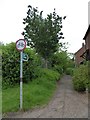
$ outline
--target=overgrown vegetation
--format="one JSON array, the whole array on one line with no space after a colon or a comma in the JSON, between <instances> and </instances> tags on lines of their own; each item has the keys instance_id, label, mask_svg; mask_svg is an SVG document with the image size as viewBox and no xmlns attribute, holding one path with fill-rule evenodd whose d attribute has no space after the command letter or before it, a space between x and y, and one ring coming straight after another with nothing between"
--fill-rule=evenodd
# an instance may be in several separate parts
<instances>
[{"instance_id":1,"label":"overgrown vegetation","mask_svg":"<svg viewBox=\"0 0 90 120\"><path fill-rule=\"evenodd\" d=\"M32 6L29 6L29 9L27 13L27 17L24 20L24 24L26 25L23 33L24 37L27 42L27 46L28 44L30 46L24 50L24 53L28 54L29 60L27 61L23 61L23 79L24 87L23 85L24 101L24 110L29 109L39 105L46 104L52 95L56 87L56 81L60 78L63 73L66 73L71 74L70 69L74 67L74 62L70 58L68 55L67 50L66 52L67 47L65 43L60 42L60 39L64 39L63 34L61 31L62 27L62 20L66 18L66 16L63 18L56 14L55 10L54 8L54 12L47 15L47 18L44 19L42 16L42 10L39 14L39 12L36 8L32 8ZM2 77L3 77L2 81L3 95L2 94L3 100L3 112L13 111L17 111L19 108L19 90L20 62L20 53L16 50L15 45L15 43L9 43L11 44L1 45L2 51Z\"/></svg>"},{"instance_id":2,"label":"overgrown vegetation","mask_svg":"<svg viewBox=\"0 0 90 120\"><path fill-rule=\"evenodd\" d=\"M2 79L3 88L5 88L9 86L12 86L19 83L20 69L20 54L15 48L15 43L12 43L8 44L6 46L2 46L2 69L3 81ZM28 62L23 62L23 81L26 82L30 81L31 80L35 77L35 72L37 68L37 66L39 67L41 63L39 55L35 53L35 51L29 48L28 48L24 51L27 55L28 53L29 58Z\"/></svg>"},{"instance_id":3,"label":"overgrown vegetation","mask_svg":"<svg viewBox=\"0 0 90 120\"><path fill-rule=\"evenodd\" d=\"M88 76L89 78L88 73L88 65L81 65L75 69L73 75L73 83L74 89L81 92L81 91L85 91L87 87L88 89L88 86L90 90L90 84L89 80Z\"/></svg>"},{"instance_id":4,"label":"overgrown vegetation","mask_svg":"<svg viewBox=\"0 0 90 120\"><path fill-rule=\"evenodd\" d=\"M60 74L64 73L70 75L74 74L73 73L73 68L75 67L74 60L70 58L67 52L65 51L60 51L62 52L57 52L52 56L51 61L52 68L53 70L57 70Z\"/></svg>"},{"instance_id":5,"label":"overgrown vegetation","mask_svg":"<svg viewBox=\"0 0 90 120\"><path fill-rule=\"evenodd\" d=\"M60 74L54 71L47 69L42 69L38 71L40 72L40 73L38 77L32 81L31 80L28 84L24 83L23 88L23 106L24 104L23 108L24 110L31 109L31 108L47 104L53 94L54 91L56 87L56 80L59 80L60 78ZM17 85L12 88L10 88L4 89L2 93L3 93L3 99L2 104L3 108L3 112L16 111L20 110L19 109L19 85Z\"/></svg>"},{"instance_id":6,"label":"overgrown vegetation","mask_svg":"<svg viewBox=\"0 0 90 120\"><path fill-rule=\"evenodd\" d=\"M61 52L57 52L50 60L49 67L50 65L49 69L47 69L43 68L42 64L43 62L42 57L41 57L37 54L36 54L35 50L30 48L26 48L24 52L25 53L27 53L29 57L29 60L26 62L23 61L23 80L24 84L23 89L24 105L24 109L26 110L31 108L45 104L48 102L54 92L54 91L56 87L56 81L60 79L61 76L64 71L61 72L62 69L66 69L68 65L69 66L70 66L68 62L70 59L69 60L67 53L62 51ZM19 53L16 49L15 47L15 43L9 43L11 44L3 45L2 46L2 70L3 76L2 83L3 87L2 96L3 103L2 106L3 112L15 111L19 110L19 86L20 62L20 58ZM66 58L67 56L67 59L64 58Z\"/></svg>"},{"instance_id":7,"label":"overgrown vegetation","mask_svg":"<svg viewBox=\"0 0 90 120\"><path fill-rule=\"evenodd\" d=\"M2 48L2 73L3 77L2 84L3 89L7 88L11 86L11 87L17 84L19 84L20 68L20 56L19 52L15 49L15 43L9 43L11 44L3 45ZM24 61L23 64L23 81L24 83L28 83L28 82L33 80L31 79L34 79L41 75L40 70L43 66L42 65L43 61L41 57L37 54L36 54L35 50L30 48L26 48L24 52L24 53L28 54L29 59L28 61ZM50 61L48 67L49 65L49 69L51 69L58 72L60 73L58 74L67 73L67 69L72 66L73 68L73 62L68 56L67 52L61 51L62 52L58 52L51 57L49 61ZM69 62L72 61L72 63Z\"/></svg>"},{"instance_id":8,"label":"overgrown vegetation","mask_svg":"<svg viewBox=\"0 0 90 120\"><path fill-rule=\"evenodd\" d=\"M63 59L66 57L68 58L66 52L61 51L61 53L59 53L55 54L54 58L50 59L51 62L50 69L46 69L42 67L42 58L37 54L36 53L34 49L27 48L27 49L23 52L28 54L29 58L28 62L23 62L23 77L24 86L23 90L24 98L24 110L29 109L39 105L46 104L52 95L56 87L56 80L59 80L61 75L62 75L63 71L61 73L60 71L65 68L67 67L66 64L69 59ZM2 109L3 107L3 112L15 111L19 110L19 85L20 63L20 58L19 53L15 48L15 43L9 43L11 44L3 45L2 46L2 72L3 77L2 82L3 87L2 96L3 102ZM58 69L54 66L57 66L58 64ZM69 64L68 66L70 66ZM55 57L56 56L58 57ZM53 70L50 70L51 69Z\"/></svg>"},{"instance_id":9,"label":"overgrown vegetation","mask_svg":"<svg viewBox=\"0 0 90 120\"><path fill-rule=\"evenodd\" d=\"M68 75L74 76L73 75L74 67L70 67L66 68L65 74L66 73Z\"/></svg>"}]
</instances>

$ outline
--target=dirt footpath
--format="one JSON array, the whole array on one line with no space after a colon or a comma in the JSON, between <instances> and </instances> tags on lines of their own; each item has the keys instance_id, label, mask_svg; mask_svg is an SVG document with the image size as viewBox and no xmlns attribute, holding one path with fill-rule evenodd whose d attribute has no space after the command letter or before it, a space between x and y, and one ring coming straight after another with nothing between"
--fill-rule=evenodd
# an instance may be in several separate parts
<instances>
[{"instance_id":1,"label":"dirt footpath","mask_svg":"<svg viewBox=\"0 0 90 120\"><path fill-rule=\"evenodd\" d=\"M88 118L88 95L85 93L79 93L73 90L72 81L71 77L67 75L66 75L58 82L58 86L54 96L50 102L47 106L43 108L39 108L31 111L23 112L15 114L16 113L10 114L6 117L9 118L7 117L11 118Z\"/></svg>"}]
</instances>

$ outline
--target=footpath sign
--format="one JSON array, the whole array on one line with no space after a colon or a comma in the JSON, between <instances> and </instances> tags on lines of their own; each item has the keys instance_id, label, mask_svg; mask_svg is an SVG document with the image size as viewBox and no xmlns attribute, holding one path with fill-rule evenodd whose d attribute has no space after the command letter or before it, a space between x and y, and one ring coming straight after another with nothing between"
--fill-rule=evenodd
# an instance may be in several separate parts
<instances>
[{"instance_id":1,"label":"footpath sign","mask_svg":"<svg viewBox=\"0 0 90 120\"><path fill-rule=\"evenodd\" d=\"M27 54L23 53L23 59L22 57L23 61L28 61L29 58Z\"/></svg>"},{"instance_id":2,"label":"footpath sign","mask_svg":"<svg viewBox=\"0 0 90 120\"><path fill-rule=\"evenodd\" d=\"M26 41L24 39L20 39L16 41L16 48L20 53L20 110L22 110L23 106L23 97L22 92L23 94L22 89L23 81L22 80L23 76L22 72L23 74L23 51L26 47Z\"/></svg>"}]
</instances>

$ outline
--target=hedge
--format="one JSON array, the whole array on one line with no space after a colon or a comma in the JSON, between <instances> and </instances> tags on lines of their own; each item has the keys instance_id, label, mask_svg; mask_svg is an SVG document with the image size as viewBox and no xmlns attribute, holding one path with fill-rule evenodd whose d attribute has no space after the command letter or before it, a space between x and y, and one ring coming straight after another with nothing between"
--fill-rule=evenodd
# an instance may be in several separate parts
<instances>
[{"instance_id":1,"label":"hedge","mask_svg":"<svg viewBox=\"0 0 90 120\"><path fill-rule=\"evenodd\" d=\"M73 84L74 88L76 91L80 91L81 92L87 90L85 89L89 87L90 90L90 85L88 71L88 65L80 65L77 69L76 67L73 73Z\"/></svg>"}]
</instances>

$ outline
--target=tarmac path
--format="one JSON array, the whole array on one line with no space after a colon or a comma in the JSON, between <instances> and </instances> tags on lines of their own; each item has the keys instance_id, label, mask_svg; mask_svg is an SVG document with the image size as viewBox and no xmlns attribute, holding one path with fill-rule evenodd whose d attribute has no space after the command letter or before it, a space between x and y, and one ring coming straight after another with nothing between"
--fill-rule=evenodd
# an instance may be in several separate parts
<instances>
[{"instance_id":1,"label":"tarmac path","mask_svg":"<svg viewBox=\"0 0 90 120\"><path fill-rule=\"evenodd\" d=\"M71 76L67 75L66 75L64 76L63 76L61 80L58 83L57 89L52 99L47 106L41 108L33 109L35 110L30 110L26 112L21 112L8 114L7 118L88 118L88 94L84 93L79 93L75 91L74 91L72 83L72 79Z\"/></svg>"}]
</instances>

